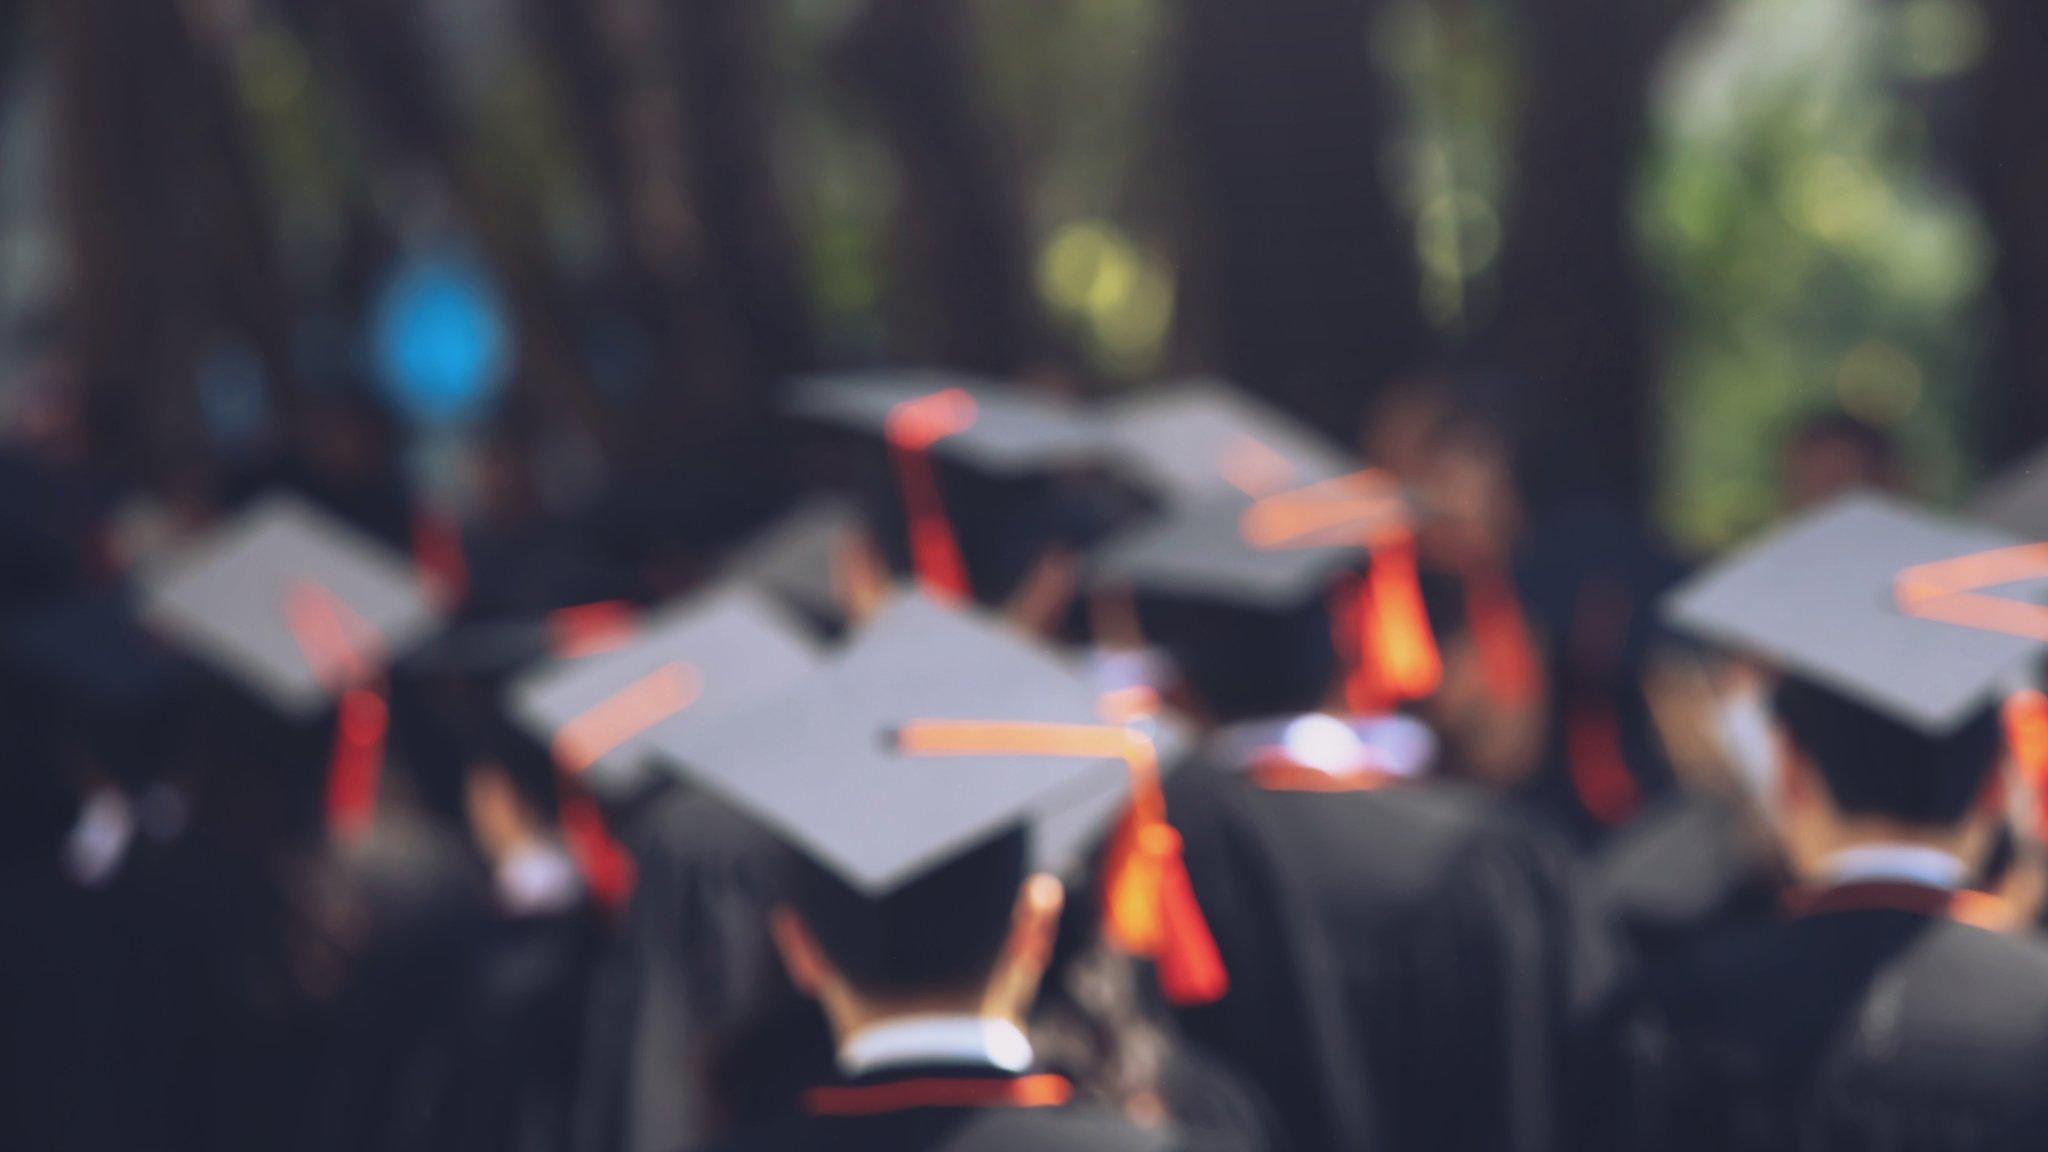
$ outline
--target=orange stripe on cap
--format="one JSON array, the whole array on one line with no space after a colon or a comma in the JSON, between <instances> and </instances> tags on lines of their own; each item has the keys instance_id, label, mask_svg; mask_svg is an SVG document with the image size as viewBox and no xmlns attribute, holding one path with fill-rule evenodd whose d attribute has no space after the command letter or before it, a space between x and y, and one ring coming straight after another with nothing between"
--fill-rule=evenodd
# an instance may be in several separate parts
<instances>
[{"instance_id":1,"label":"orange stripe on cap","mask_svg":"<svg viewBox=\"0 0 2048 1152\"><path fill-rule=\"evenodd\" d=\"M1894 580L1894 599L1901 611L1910 616L2048 642L2048 607L1984 593L1981 589L2048 576L2048 544L2032 544L1966 555L1903 569Z\"/></svg>"},{"instance_id":2,"label":"orange stripe on cap","mask_svg":"<svg viewBox=\"0 0 2048 1152\"><path fill-rule=\"evenodd\" d=\"M949 388L897 404L885 419L885 437L892 456L908 527L908 538L914 572L925 592L945 602L961 603L971 598L971 588L957 538L946 512L934 464L929 455L932 445L973 425L978 416L974 397L960 388Z\"/></svg>"},{"instance_id":3,"label":"orange stripe on cap","mask_svg":"<svg viewBox=\"0 0 2048 1152\"><path fill-rule=\"evenodd\" d=\"M905 754L927 756L1025 756L1123 760L1130 775L1131 805L1122 824L1113 837L1103 875L1106 928L1112 943L1128 953L1152 959L1157 969L1164 994L1177 1005L1212 1003L1228 991L1228 977L1211 931L1196 900L1186 871L1181 838L1167 821L1154 741L1139 731L1107 725L921 720L904 725L897 733L897 748Z\"/></svg>"},{"instance_id":4,"label":"orange stripe on cap","mask_svg":"<svg viewBox=\"0 0 2048 1152\"><path fill-rule=\"evenodd\" d=\"M871 1116L924 1108L978 1109L999 1108L1041 1108L1066 1106L1073 1098L1073 1085L1064 1077L1052 1074L1039 1074L1013 1078L960 1078L932 1077L856 1086L830 1086L807 1089L802 1098L805 1111L814 1116L847 1117Z\"/></svg>"},{"instance_id":5,"label":"orange stripe on cap","mask_svg":"<svg viewBox=\"0 0 2048 1152\"><path fill-rule=\"evenodd\" d=\"M339 694L335 738L325 785L324 810L328 831L340 838L353 839L368 829L374 816L388 734L388 709L382 686L375 683L381 663L379 635L350 606L317 581L297 581L287 590L285 608L287 626L307 663L329 690Z\"/></svg>"},{"instance_id":6,"label":"orange stripe on cap","mask_svg":"<svg viewBox=\"0 0 2048 1152\"><path fill-rule=\"evenodd\" d=\"M559 730L551 748L558 766L573 774L579 774L615 749L695 702L703 688L701 673L692 665L673 661L638 679L571 720Z\"/></svg>"}]
</instances>

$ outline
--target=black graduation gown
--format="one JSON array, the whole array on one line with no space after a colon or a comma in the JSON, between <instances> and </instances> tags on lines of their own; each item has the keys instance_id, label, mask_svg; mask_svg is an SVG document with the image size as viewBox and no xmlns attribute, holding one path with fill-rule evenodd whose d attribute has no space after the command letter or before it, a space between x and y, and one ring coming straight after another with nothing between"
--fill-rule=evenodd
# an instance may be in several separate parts
<instances>
[{"instance_id":1,"label":"black graduation gown","mask_svg":"<svg viewBox=\"0 0 2048 1152\"><path fill-rule=\"evenodd\" d=\"M1637 963L1652 964L1680 952L1707 936L1767 920L1775 915L1784 884L1777 851L1735 802L1704 794L1682 793L1666 797L1636 822L1617 834L1597 857L1590 872L1594 900L1615 923Z\"/></svg>"},{"instance_id":2,"label":"black graduation gown","mask_svg":"<svg viewBox=\"0 0 2048 1152\"><path fill-rule=\"evenodd\" d=\"M1229 766L1196 760L1168 778L1168 813L1184 837L1189 874L1230 973L1230 990L1219 1003L1183 1013L1188 1034L1240 1065L1272 1100L1295 1146L1308 1149L1515 1149L1548 1147L1554 1129L1550 1113L1567 1009L1596 997L1578 988L1598 949L1564 937L1590 929L1574 909L1568 864L1482 796L1447 783L1405 784L1342 792L1267 790Z\"/></svg>"},{"instance_id":3,"label":"black graduation gown","mask_svg":"<svg viewBox=\"0 0 2048 1152\"><path fill-rule=\"evenodd\" d=\"M1799 914L1717 937L1651 975L1613 1028L1614 1073L1602 1107L1587 1109L1609 1125L1590 1145L1683 1149L1884 1149L1894 1152L2042 1147L2048 1131L2024 1118L2048 1085L2048 946L2036 937L2008 936L1971 926L1932 907L1946 894L1912 885L1868 883L1839 887Z\"/></svg>"},{"instance_id":4,"label":"black graduation gown","mask_svg":"<svg viewBox=\"0 0 2048 1152\"><path fill-rule=\"evenodd\" d=\"M1044 1079L1046 1074L1017 1075L984 1068L935 1066L896 1069L823 1087L830 1099L810 1101L798 1115L737 1133L713 1147L718 1152L996 1152L1180 1152L1188 1147L1171 1128L1139 1128L1113 1113L1084 1105L1024 1106L998 1097Z\"/></svg>"}]
</instances>

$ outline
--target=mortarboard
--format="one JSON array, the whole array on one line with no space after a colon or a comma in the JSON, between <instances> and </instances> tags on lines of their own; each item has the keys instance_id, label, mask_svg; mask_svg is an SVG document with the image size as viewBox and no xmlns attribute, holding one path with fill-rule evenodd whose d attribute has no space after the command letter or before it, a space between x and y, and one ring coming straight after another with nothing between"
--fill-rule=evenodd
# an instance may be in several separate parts
<instances>
[{"instance_id":1,"label":"mortarboard","mask_svg":"<svg viewBox=\"0 0 2048 1152\"><path fill-rule=\"evenodd\" d=\"M441 612L409 563L328 514L295 497L278 495L264 498L230 522L145 570L140 576L142 617L168 640L216 668L290 718L305 719L317 715L342 694L431 636L440 625Z\"/></svg>"},{"instance_id":2,"label":"mortarboard","mask_svg":"<svg viewBox=\"0 0 2048 1152\"><path fill-rule=\"evenodd\" d=\"M1967 511L1971 518L2033 541L2048 540L2048 447L2034 452L1981 485L1969 500Z\"/></svg>"},{"instance_id":3,"label":"mortarboard","mask_svg":"<svg viewBox=\"0 0 2048 1152\"><path fill-rule=\"evenodd\" d=\"M899 726L919 719L1008 720L1050 723L1091 723L1096 717L1096 696L1086 677L1064 660L975 613L948 608L916 594L896 598L817 674L788 692L704 731L662 744L688 774L751 812L800 850L842 877L854 889L877 899L1007 829L1123 789L1125 769L1113 759L1080 760L1024 756L955 762L928 760L899 753L890 742ZM1082 847L1074 836L1033 847L1040 865L1062 870Z\"/></svg>"},{"instance_id":4,"label":"mortarboard","mask_svg":"<svg viewBox=\"0 0 2048 1152\"><path fill-rule=\"evenodd\" d=\"M1111 406L1108 416L1115 463L1167 501L1202 501L1234 495L1258 496L1342 476L1359 468L1351 456L1326 438L1231 385L1202 378L1159 388Z\"/></svg>"},{"instance_id":5,"label":"mortarboard","mask_svg":"<svg viewBox=\"0 0 2048 1152\"><path fill-rule=\"evenodd\" d=\"M814 671L818 657L809 636L763 593L741 584L729 584L682 599L647 616L629 639L600 653L551 661L516 679L506 692L506 705L517 723L550 750L558 767L582 776L599 792L615 792L631 786L664 743L799 682Z\"/></svg>"},{"instance_id":6,"label":"mortarboard","mask_svg":"<svg viewBox=\"0 0 2048 1152\"><path fill-rule=\"evenodd\" d=\"M999 489L1014 488L1063 469L1094 463L1107 447L1102 427L1089 413L1060 399L998 382L930 370L816 377L796 383L791 406L795 413L879 436L889 451L912 565L921 586L931 594L953 602L966 602L973 594L967 560L940 481L939 461L955 464ZM1000 538L1015 533L1007 514L998 525Z\"/></svg>"},{"instance_id":7,"label":"mortarboard","mask_svg":"<svg viewBox=\"0 0 2048 1152\"><path fill-rule=\"evenodd\" d=\"M1993 705L2028 673L2044 647L2040 640L1926 617L1902 605L1902 578L1921 568L2009 550L2021 542L1997 530L1951 519L1876 494L1851 494L1813 510L1699 574L1666 597L1663 616L1675 629L1755 657L1939 739ZM2048 585L2038 579L1992 590L2014 602L2037 600Z\"/></svg>"},{"instance_id":8,"label":"mortarboard","mask_svg":"<svg viewBox=\"0 0 2048 1152\"><path fill-rule=\"evenodd\" d=\"M1100 458L1107 446L1100 425L1085 409L1044 393L990 379L936 370L907 370L808 377L794 382L789 403L794 414L891 439L914 403L953 393L968 401L956 409L958 428L930 442L931 454L995 475L1015 475L1088 464Z\"/></svg>"},{"instance_id":9,"label":"mortarboard","mask_svg":"<svg viewBox=\"0 0 2048 1152\"><path fill-rule=\"evenodd\" d=\"M726 563L727 574L769 591L818 620L837 620L845 608L844 568L851 549L857 546L868 529L859 508L849 499L822 496L801 505L740 546Z\"/></svg>"}]
</instances>

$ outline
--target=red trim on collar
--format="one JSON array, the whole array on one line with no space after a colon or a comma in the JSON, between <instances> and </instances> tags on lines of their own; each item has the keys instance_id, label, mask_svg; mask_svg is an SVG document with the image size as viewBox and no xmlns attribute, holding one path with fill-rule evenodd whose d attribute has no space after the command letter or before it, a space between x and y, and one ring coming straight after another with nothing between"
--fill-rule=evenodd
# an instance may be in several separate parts
<instances>
[{"instance_id":1,"label":"red trim on collar","mask_svg":"<svg viewBox=\"0 0 2048 1152\"><path fill-rule=\"evenodd\" d=\"M804 1111L815 1116L868 1116L926 1108L975 1109L1060 1107L1072 1101L1074 1085L1064 1077L1056 1074L1037 1074L1011 1078L965 1078L929 1077L851 1086L832 1085L813 1088L803 1094Z\"/></svg>"},{"instance_id":2,"label":"red trim on collar","mask_svg":"<svg viewBox=\"0 0 2048 1152\"><path fill-rule=\"evenodd\" d=\"M1785 897L1789 912L1797 918L1853 911L1885 910L1902 911L1923 916L1944 918L1994 931L2006 931L2016 924L2017 910L2006 900L1991 894L1967 889L1954 891L1932 886L1896 881L1866 881L1840 884L1831 887L1794 889Z\"/></svg>"}]
</instances>

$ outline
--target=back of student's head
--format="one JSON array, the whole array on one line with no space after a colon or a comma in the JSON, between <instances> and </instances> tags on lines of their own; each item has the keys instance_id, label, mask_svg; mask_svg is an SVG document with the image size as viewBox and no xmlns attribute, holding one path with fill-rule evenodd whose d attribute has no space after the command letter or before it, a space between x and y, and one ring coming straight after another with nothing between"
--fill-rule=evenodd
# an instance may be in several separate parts
<instances>
[{"instance_id":1,"label":"back of student's head","mask_svg":"<svg viewBox=\"0 0 2048 1152\"><path fill-rule=\"evenodd\" d=\"M1002 834L881 898L863 894L828 868L799 852L792 871L791 902L839 973L858 990L873 997L974 991L992 975L1011 930L1015 903L1028 869L1028 833L1020 827Z\"/></svg>"},{"instance_id":2,"label":"back of student's head","mask_svg":"<svg viewBox=\"0 0 2048 1152\"><path fill-rule=\"evenodd\" d=\"M1146 634L1169 653L1184 686L1211 721L1221 723L1315 711L1326 702L1339 671L1330 613L1320 596L1306 605L1277 611L1186 600L1151 599L1141 606Z\"/></svg>"},{"instance_id":3,"label":"back of student's head","mask_svg":"<svg viewBox=\"0 0 2048 1152\"><path fill-rule=\"evenodd\" d=\"M1951 734L1937 738L1801 678L1787 677L1775 688L1774 711L1794 743L1818 769L1838 809L1846 816L1881 817L1909 824L1933 826L1957 824L1967 816L2000 760L2002 732L1996 707L1987 707Z\"/></svg>"}]
</instances>

